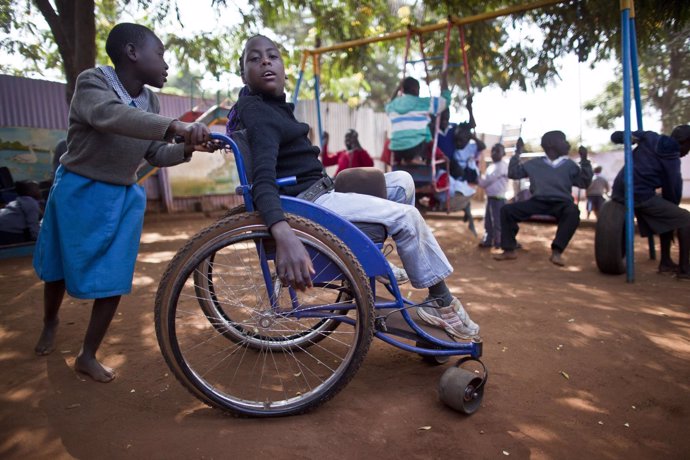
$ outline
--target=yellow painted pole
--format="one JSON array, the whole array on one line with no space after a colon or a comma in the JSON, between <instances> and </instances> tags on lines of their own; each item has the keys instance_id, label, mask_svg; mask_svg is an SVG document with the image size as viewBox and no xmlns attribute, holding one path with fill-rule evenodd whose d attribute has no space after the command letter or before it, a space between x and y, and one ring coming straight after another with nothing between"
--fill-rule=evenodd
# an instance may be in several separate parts
<instances>
[{"instance_id":1,"label":"yellow painted pole","mask_svg":"<svg viewBox=\"0 0 690 460\"><path fill-rule=\"evenodd\" d=\"M137 180L137 184L142 185L144 181L145 181L150 177L157 172L159 168L157 167L153 167Z\"/></svg>"},{"instance_id":2,"label":"yellow painted pole","mask_svg":"<svg viewBox=\"0 0 690 460\"><path fill-rule=\"evenodd\" d=\"M462 18L455 16L451 16L451 22L456 25L473 23L521 12L565 2L570 0L540 0L524 5L518 5L494 11L466 17ZM392 40L405 37L409 33L407 29L377 36L352 40L329 46L311 49L306 51L311 54L322 54L333 51L351 48L379 42ZM413 33L421 34L440 30L446 28L448 21L444 20L436 24L427 25L412 28Z\"/></svg>"},{"instance_id":3,"label":"yellow painted pole","mask_svg":"<svg viewBox=\"0 0 690 460\"><path fill-rule=\"evenodd\" d=\"M517 5L494 11L461 18L453 15L451 19L455 25L467 24L484 21L489 19L493 19L498 17L512 14L526 11L565 2L564 0L540 0L524 5Z\"/></svg>"},{"instance_id":4,"label":"yellow painted pole","mask_svg":"<svg viewBox=\"0 0 690 460\"><path fill-rule=\"evenodd\" d=\"M308 57L310 54L309 50L305 50L302 55L300 65L300 69L302 72L306 69L306 65Z\"/></svg>"}]
</instances>

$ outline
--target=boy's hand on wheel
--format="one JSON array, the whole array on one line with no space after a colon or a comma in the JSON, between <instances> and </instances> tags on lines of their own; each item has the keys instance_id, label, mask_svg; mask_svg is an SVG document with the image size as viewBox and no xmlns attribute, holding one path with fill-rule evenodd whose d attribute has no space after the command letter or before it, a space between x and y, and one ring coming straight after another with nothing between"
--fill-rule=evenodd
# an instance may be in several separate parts
<instances>
[{"instance_id":1,"label":"boy's hand on wheel","mask_svg":"<svg viewBox=\"0 0 690 460\"><path fill-rule=\"evenodd\" d=\"M297 238L293 230L286 221L280 221L272 226L270 230L276 241L276 268L277 274L283 284L288 285L301 291L313 287L312 276L315 272L311 259L303 244Z\"/></svg>"}]
</instances>

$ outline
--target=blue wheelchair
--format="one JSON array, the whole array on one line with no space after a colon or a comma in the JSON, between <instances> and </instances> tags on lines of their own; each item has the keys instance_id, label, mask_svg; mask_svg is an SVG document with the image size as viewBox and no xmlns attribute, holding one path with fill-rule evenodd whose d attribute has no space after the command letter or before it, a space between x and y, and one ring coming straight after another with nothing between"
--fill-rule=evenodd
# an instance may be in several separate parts
<instances>
[{"instance_id":1,"label":"blue wheelchair","mask_svg":"<svg viewBox=\"0 0 690 460\"><path fill-rule=\"evenodd\" d=\"M444 364L452 356L462 356L456 365L446 370L439 385L440 400L464 414L472 414L479 408L489 373L480 359L482 352L481 339L458 343L439 329L414 322L409 310L416 305L403 297L381 248L353 224L324 208L307 201L285 196L280 198L288 222L310 255L315 269L312 288L303 293L281 284L275 269L275 243L253 204L243 156L234 139L215 133L212 138L234 153L244 204L192 237L170 262L160 282L155 301L155 321L157 338L165 361L179 382L204 403L235 415L265 417L300 414L319 406L343 389L359 369L374 337L404 350L420 354L427 363ZM282 178L279 183L294 183L295 178Z\"/></svg>"}]
</instances>

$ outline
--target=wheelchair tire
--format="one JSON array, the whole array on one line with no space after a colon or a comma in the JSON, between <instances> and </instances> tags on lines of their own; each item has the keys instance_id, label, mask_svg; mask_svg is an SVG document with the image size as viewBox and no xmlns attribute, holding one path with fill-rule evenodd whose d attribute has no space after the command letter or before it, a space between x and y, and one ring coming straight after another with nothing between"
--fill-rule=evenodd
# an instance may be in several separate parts
<instances>
[{"instance_id":1,"label":"wheelchair tire","mask_svg":"<svg viewBox=\"0 0 690 460\"><path fill-rule=\"evenodd\" d=\"M300 414L312 409L332 398L350 381L362 363L373 337L373 297L368 278L352 253L338 238L314 222L288 214L286 218L320 270L315 276L315 287L303 293L286 288L278 297L270 294L273 274L272 259L261 256L275 244L258 213L239 213L224 218L198 233L177 253L164 274L156 296L155 317L157 339L167 365L185 388L208 405L236 415L264 417ZM196 282L200 280L212 281L213 296ZM272 273L268 282L264 273ZM206 293L202 300L198 292Z\"/></svg>"},{"instance_id":2,"label":"wheelchair tire","mask_svg":"<svg viewBox=\"0 0 690 460\"><path fill-rule=\"evenodd\" d=\"M626 269L625 254L625 205L612 200L608 200L602 205L597 218L595 233L595 258L598 269L604 274L619 275L625 273Z\"/></svg>"}]
</instances>

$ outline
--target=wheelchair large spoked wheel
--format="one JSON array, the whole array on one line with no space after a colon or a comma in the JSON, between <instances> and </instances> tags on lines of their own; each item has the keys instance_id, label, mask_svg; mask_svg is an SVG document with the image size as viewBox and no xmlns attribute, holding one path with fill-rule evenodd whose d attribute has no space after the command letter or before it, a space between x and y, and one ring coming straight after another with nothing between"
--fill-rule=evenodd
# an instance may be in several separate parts
<instances>
[{"instance_id":1,"label":"wheelchair large spoked wheel","mask_svg":"<svg viewBox=\"0 0 690 460\"><path fill-rule=\"evenodd\" d=\"M276 416L302 413L328 400L344 387L355 374L368 350L373 334L373 297L368 280L359 262L337 237L313 222L288 214L288 222L311 256L315 269L314 288L301 292L281 287L275 280L275 244L258 213L243 213L225 218L202 231L188 242L170 263L157 292L155 312L156 333L163 356L174 375L193 395L210 405L235 414L255 416Z\"/></svg>"},{"instance_id":2,"label":"wheelchair large spoked wheel","mask_svg":"<svg viewBox=\"0 0 690 460\"><path fill-rule=\"evenodd\" d=\"M248 329L246 325L232 319L231 315L227 312L225 303L219 299L214 282L214 273L218 272L217 278L221 283L228 275L228 270L235 270L221 261L216 263L215 252L200 263L193 272L195 292L201 309L215 329L232 341L244 342L247 346L259 348L271 347L283 350L293 347L307 347L318 342L327 336L342 323L337 318L338 314L347 314L347 310L330 310L330 316L314 322L312 326L302 330L297 330L293 334L279 335L264 335L257 331ZM320 289L331 289L334 305L339 305L350 300L349 295L349 284L342 282L327 282L316 286ZM287 294L291 300L296 294L288 287L283 286L277 276L272 275L271 280L274 294L278 300Z\"/></svg>"}]
</instances>

